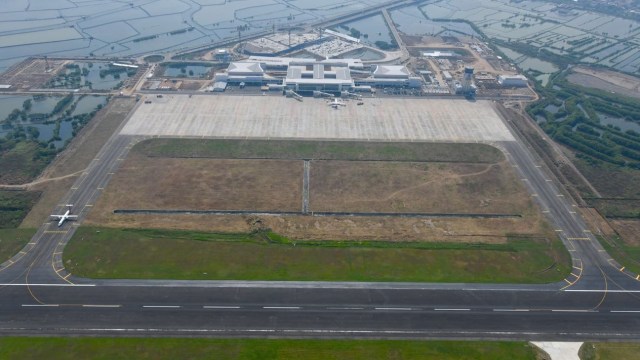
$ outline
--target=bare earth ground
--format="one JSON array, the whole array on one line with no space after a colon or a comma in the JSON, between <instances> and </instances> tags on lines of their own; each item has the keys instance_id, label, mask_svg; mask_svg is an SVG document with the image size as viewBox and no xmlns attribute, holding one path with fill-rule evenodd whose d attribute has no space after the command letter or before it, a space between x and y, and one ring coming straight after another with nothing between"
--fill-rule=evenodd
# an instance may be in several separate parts
<instances>
[{"instance_id":1,"label":"bare earth ground","mask_svg":"<svg viewBox=\"0 0 640 360\"><path fill-rule=\"evenodd\" d=\"M609 220L612 226L620 236L623 239L624 243L630 246L640 246L640 220Z\"/></svg>"},{"instance_id":2,"label":"bare earth ground","mask_svg":"<svg viewBox=\"0 0 640 360\"><path fill-rule=\"evenodd\" d=\"M580 207L580 212L583 217L587 220L587 224L589 224L590 228L593 233L606 236L610 236L615 235L615 231L610 224L595 208L585 207Z\"/></svg>"},{"instance_id":3,"label":"bare earth ground","mask_svg":"<svg viewBox=\"0 0 640 360\"><path fill-rule=\"evenodd\" d=\"M301 211L302 161L148 158L138 153L132 154L112 180L86 220L85 224L117 227L183 229L224 232L247 232L258 229L269 228L278 233L296 239L409 240L484 242L505 242L507 235L545 235L549 229L511 170L502 164L467 164L313 161L312 166L310 209L319 211L317 204L322 204L322 210L339 211L436 212L471 213L476 212L522 214L523 218L481 219L460 218L436 219L384 217L256 216L190 215L125 215L112 213L116 209L277 210L282 211ZM373 197L388 197L395 193L408 207L397 210L397 199L386 199L369 204L357 202ZM439 200L436 204L430 194L436 193ZM315 186L320 187L320 197ZM147 186L151 180L155 186Z\"/></svg>"},{"instance_id":4,"label":"bare earth ground","mask_svg":"<svg viewBox=\"0 0 640 360\"><path fill-rule=\"evenodd\" d=\"M43 191L41 198L22 222L21 227L38 227L44 219L48 219L50 212L69 189L78 175L67 177L53 181L45 181L48 179L62 177L80 172L87 167L98 152L126 117L135 104L135 100L128 98L113 98L105 108L101 110L75 138L64 152L60 154L38 179L39 183L30 187L30 189Z\"/></svg>"},{"instance_id":5,"label":"bare earth ground","mask_svg":"<svg viewBox=\"0 0 640 360\"><path fill-rule=\"evenodd\" d=\"M640 79L632 76L609 70L590 68L580 66L572 68L573 72L568 78L572 83L587 87L592 87L625 95L637 98L640 98Z\"/></svg>"}]
</instances>

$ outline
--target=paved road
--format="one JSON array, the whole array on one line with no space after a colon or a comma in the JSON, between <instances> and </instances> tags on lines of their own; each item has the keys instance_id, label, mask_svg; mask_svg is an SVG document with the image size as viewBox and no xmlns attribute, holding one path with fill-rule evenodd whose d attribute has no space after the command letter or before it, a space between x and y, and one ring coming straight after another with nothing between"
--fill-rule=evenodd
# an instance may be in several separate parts
<instances>
[{"instance_id":1,"label":"paved road","mask_svg":"<svg viewBox=\"0 0 640 360\"><path fill-rule=\"evenodd\" d=\"M266 336L448 338L510 338L543 340L558 339L640 339L640 282L610 259L587 229L568 196L564 196L527 148L517 142L502 142L494 145L501 147L553 224L571 253L574 267L572 275L561 283L541 285L487 284L355 283L303 282L177 281L117 280L96 280L75 278L64 270L61 261L61 250L76 229L71 222L58 229L54 223L45 223L23 251L0 266L0 334L94 334ZM139 138L119 135L119 130L108 142L85 173L81 176L55 210L62 211L64 204L72 203L81 222L131 147Z\"/></svg>"}]
</instances>

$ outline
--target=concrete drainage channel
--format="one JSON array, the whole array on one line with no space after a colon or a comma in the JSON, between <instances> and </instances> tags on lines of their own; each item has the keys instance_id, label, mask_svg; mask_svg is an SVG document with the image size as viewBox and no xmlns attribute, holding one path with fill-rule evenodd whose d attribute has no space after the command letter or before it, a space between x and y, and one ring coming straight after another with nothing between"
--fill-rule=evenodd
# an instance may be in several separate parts
<instances>
[{"instance_id":1,"label":"concrete drainage channel","mask_svg":"<svg viewBox=\"0 0 640 360\"><path fill-rule=\"evenodd\" d=\"M141 214L150 215L154 214L171 215L184 215L195 214L200 215L204 214L211 215L244 215L267 216L305 216L328 217L386 217L409 218L476 218L480 219L503 218L522 218L521 214L495 214L491 213L485 214L477 214L471 213L467 214L455 213L396 213L374 212L300 212L274 211L261 211L239 210L176 210L148 209L117 209L112 212L115 214L127 214L134 215Z\"/></svg>"}]
</instances>

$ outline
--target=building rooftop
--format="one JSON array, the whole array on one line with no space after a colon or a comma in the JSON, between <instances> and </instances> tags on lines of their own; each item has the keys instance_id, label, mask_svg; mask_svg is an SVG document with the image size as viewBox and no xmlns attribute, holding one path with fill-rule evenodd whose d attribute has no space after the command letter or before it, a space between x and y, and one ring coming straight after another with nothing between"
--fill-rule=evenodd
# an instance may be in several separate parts
<instances>
[{"instance_id":1,"label":"building rooftop","mask_svg":"<svg viewBox=\"0 0 640 360\"><path fill-rule=\"evenodd\" d=\"M373 73L374 77L381 77L379 76L390 77L407 78L410 74L408 70L405 66L399 65L378 65Z\"/></svg>"},{"instance_id":2,"label":"building rooftop","mask_svg":"<svg viewBox=\"0 0 640 360\"><path fill-rule=\"evenodd\" d=\"M264 70L259 62L233 62L230 63L227 71L229 74L238 73L263 73Z\"/></svg>"},{"instance_id":3,"label":"building rooftop","mask_svg":"<svg viewBox=\"0 0 640 360\"><path fill-rule=\"evenodd\" d=\"M300 64L327 63L342 63L346 64L349 68L363 68L364 66L361 59L354 59L350 58L340 59L330 59L320 60L300 58L282 57L256 56L251 56L245 61L250 62L258 62L266 65L267 66L287 66L291 63Z\"/></svg>"}]
</instances>

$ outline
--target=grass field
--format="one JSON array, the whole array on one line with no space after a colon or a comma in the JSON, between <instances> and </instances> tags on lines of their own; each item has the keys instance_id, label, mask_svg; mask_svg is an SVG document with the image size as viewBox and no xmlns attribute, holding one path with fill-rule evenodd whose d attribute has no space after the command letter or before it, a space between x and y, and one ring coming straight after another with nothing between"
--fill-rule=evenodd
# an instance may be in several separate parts
<instances>
[{"instance_id":1,"label":"grass field","mask_svg":"<svg viewBox=\"0 0 640 360\"><path fill-rule=\"evenodd\" d=\"M138 144L132 151L141 153L148 156L171 157L238 158L293 159L352 160L418 161L464 162L477 163L494 163L504 160L504 156L501 151L491 145L472 143L376 143L345 141L309 141L287 140L258 140L164 139L147 140Z\"/></svg>"},{"instance_id":2,"label":"grass field","mask_svg":"<svg viewBox=\"0 0 640 360\"><path fill-rule=\"evenodd\" d=\"M631 271L640 274L640 246L633 246L629 245L621 238L617 235L607 236L608 237L596 236L608 254L621 264Z\"/></svg>"},{"instance_id":3,"label":"grass field","mask_svg":"<svg viewBox=\"0 0 640 360\"><path fill-rule=\"evenodd\" d=\"M313 242L293 241L274 235L220 234L159 230L138 230L80 227L65 250L64 261L66 268L77 276L96 278L204 279L291 280L363 281L489 282L504 283L543 283L561 280L569 271L568 254L559 240L549 241L542 239L513 239L505 244L489 244L354 242L327 241Z\"/></svg>"},{"instance_id":4,"label":"grass field","mask_svg":"<svg viewBox=\"0 0 640 360\"><path fill-rule=\"evenodd\" d=\"M36 231L35 229L22 228L18 229L12 228L14 229L0 229L0 264L19 252L29 241Z\"/></svg>"},{"instance_id":5,"label":"grass field","mask_svg":"<svg viewBox=\"0 0 640 360\"><path fill-rule=\"evenodd\" d=\"M19 226L23 219L40 197L40 192L34 191L4 191L0 190L0 228L15 228Z\"/></svg>"},{"instance_id":6,"label":"grass field","mask_svg":"<svg viewBox=\"0 0 640 360\"><path fill-rule=\"evenodd\" d=\"M41 156L39 154L43 149L38 143L31 141L20 141L12 149L4 151L0 151L0 183L7 184L19 184L26 183L37 177L40 173L49 163L53 155L48 153Z\"/></svg>"},{"instance_id":7,"label":"grass field","mask_svg":"<svg viewBox=\"0 0 640 360\"><path fill-rule=\"evenodd\" d=\"M611 342L607 343L592 343L588 342L583 344L580 350L580 359L585 360L633 360L638 358L638 354L640 351L640 343Z\"/></svg>"},{"instance_id":8,"label":"grass field","mask_svg":"<svg viewBox=\"0 0 640 360\"><path fill-rule=\"evenodd\" d=\"M536 360L537 350L524 342L423 341L393 340L296 340L274 339L199 339L177 338L71 338L5 337L0 339L0 359L47 359L54 360L77 359L152 359L156 360L169 359L248 359L263 360L280 359L284 360L345 359L392 360L398 359L469 360Z\"/></svg>"}]
</instances>

